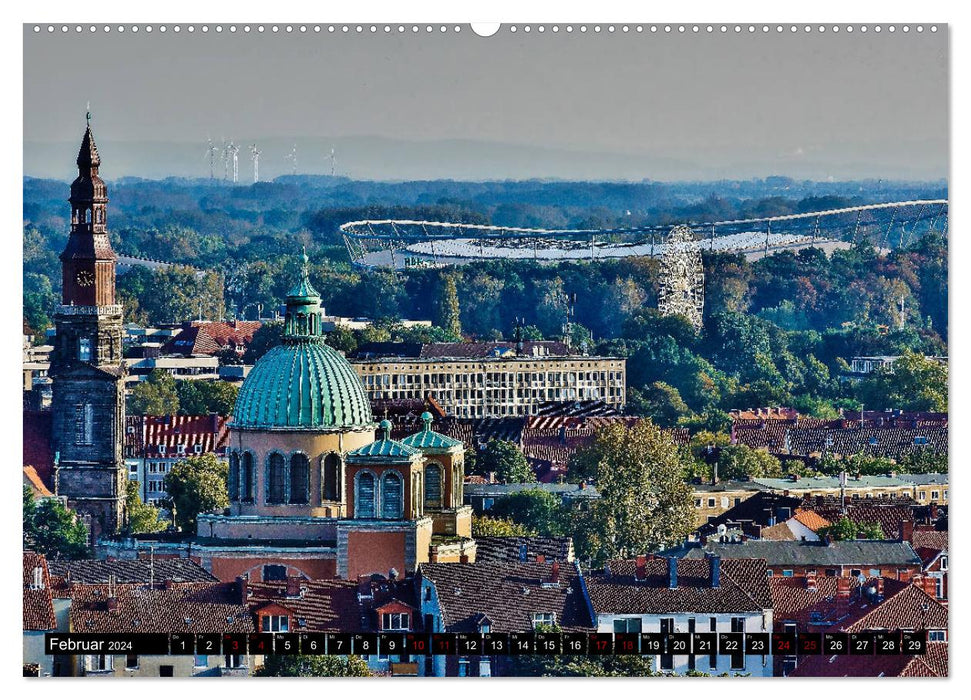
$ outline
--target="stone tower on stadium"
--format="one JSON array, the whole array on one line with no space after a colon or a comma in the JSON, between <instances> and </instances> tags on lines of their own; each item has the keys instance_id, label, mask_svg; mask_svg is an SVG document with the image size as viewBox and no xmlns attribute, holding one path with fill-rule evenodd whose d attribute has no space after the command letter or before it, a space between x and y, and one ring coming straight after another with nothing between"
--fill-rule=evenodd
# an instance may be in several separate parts
<instances>
[{"instance_id":1,"label":"stone tower on stadium","mask_svg":"<svg viewBox=\"0 0 971 700\"><path fill-rule=\"evenodd\" d=\"M123 523L126 479L122 450L125 419L124 396L124 366L122 360L122 307L115 300L115 277L116 257L110 244L106 226L108 197L105 184L99 176L100 159L90 125L90 114L77 159L78 175L70 187L71 227L68 242L60 257L62 264L62 302L55 312L56 337L51 360L52 392L52 445L55 455L55 488L58 495L66 496L70 507L90 518L92 535L115 533Z\"/></svg>"}]
</instances>

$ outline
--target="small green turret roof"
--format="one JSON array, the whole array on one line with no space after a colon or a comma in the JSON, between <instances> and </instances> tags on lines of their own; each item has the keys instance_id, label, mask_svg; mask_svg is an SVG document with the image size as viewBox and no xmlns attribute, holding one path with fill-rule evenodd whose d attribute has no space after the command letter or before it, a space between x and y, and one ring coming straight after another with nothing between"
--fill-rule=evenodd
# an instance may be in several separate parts
<instances>
[{"instance_id":1,"label":"small green turret roof","mask_svg":"<svg viewBox=\"0 0 971 700\"><path fill-rule=\"evenodd\" d=\"M402 443L408 446L425 451L446 451L464 445L461 441L436 432L431 429L432 414L426 411L420 416L424 424L424 428L419 432L402 439Z\"/></svg>"},{"instance_id":2,"label":"small green turret roof","mask_svg":"<svg viewBox=\"0 0 971 700\"><path fill-rule=\"evenodd\" d=\"M309 259L304 248L302 255L302 271L301 278L295 286L291 288L287 295L287 303L295 303L320 304L320 294L311 284L309 278Z\"/></svg>"},{"instance_id":3,"label":"small green turret roof","mask_svg":"<svg viewBox=\"0 0 971 700\"><path fill-rule=\"evenodd\" d=\"M421 454L419 450L390 438L391 422L385 418L378 426L383 435L380 439L349 452L348 461L352 463L410 463L414 457Z\"/></svg>"}]
</instances>

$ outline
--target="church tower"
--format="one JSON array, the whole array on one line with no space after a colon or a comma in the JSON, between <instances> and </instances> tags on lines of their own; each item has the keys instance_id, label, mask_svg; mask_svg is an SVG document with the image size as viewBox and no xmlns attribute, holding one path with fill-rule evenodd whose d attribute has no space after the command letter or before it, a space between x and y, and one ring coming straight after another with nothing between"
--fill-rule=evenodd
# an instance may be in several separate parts
<instances>
[{"instance_id":1,"label":"church tower","mask_svg":"<svg viewBox=\"0 0 971 700\"><path fill-rule=\"evenodd\" d=\"M90 112L77 160L78 176L71 185L71 229L68 243L60 258L62 265L62 303L55 312L56 336L51 360L52 392L52 443L56 461L55 486L57 495L66 496L70 507L90 518L93 537L117 531L124 523L126 475L122 453L125 419L124 367L122 361L122 306L115 301L115 257L107 233L107 189L99 175L100 159L90 125Z\"/></svg>"}]
</instances>

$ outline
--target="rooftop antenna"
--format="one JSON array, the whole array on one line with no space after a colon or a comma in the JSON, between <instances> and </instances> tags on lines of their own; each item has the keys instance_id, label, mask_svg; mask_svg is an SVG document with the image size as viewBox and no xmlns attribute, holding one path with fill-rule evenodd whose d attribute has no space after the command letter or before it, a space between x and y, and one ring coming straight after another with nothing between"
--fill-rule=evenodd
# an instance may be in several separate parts
<instances>
[{"instance_id":1,"label":"rooftop antenna","mask_svg":"<svg viewBox=\"0 0 971 700\"><path fill-rule=\"evenodd\" d=\"M219 147L215 145L211 137L207 137L207 154L209 162L210 172L210 181L215 179L214 171L216 157L219 152Z\"/></svg>"},{"instance_id":2,"label":"rooftop antenna","mask_svg":"<svg viewBox=\"0 0 971 700\"><path fill-rule=\"evenodd\" d=\"M232 180L234 184L238 183L238 155L240 148L231 141L228 147L228 151L232 162Z\"/></svg>"},{"instance_id":3,"label":"rooftop antenna","mask_svg":"<svg viewBox=\"0 0 971 700\"><path fill-rule=\"evenodd\" d=\"M286 159L291 161L291 175L297 175L297 147L295 143L291 150L285 157Z\"/></svg>"},{"instance_id":4,"label":"rooftop antenna","mask_svg":"<svg viewBox=\"0 0 971 700\"><path fill-rule=\"evenodd\" d=\"M330 150L329 158L331 167L330 172L331 177L334 177L336 174L336 153L333 147Z\"/></svg>"},{"instance_id":5,"label":"rooftop antenna","mask_svg":"<svg viewBox=\"0 0 971 700\"><path fill-rule=\"evenodd\" d=\"M256 143L250 146L251 154L253 162L253 178L253 182L255 183L259 182L259 158L262 150L257 149Z\"/></svg>"}]
</instances>

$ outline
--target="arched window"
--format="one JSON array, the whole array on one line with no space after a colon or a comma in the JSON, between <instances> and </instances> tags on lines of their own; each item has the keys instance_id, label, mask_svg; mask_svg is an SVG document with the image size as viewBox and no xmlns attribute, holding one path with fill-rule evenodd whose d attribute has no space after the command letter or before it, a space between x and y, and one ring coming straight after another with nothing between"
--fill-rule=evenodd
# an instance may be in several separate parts
<instances>
[{"instance_id":1,"label":"arched window","mask_svg":"<svg viewBox=\"0 0 971 700\"><path fill-rule=\"evenodd\" d=\"M376 484L374 475L368 472L362 472L357 475L357 484L355 504L355 518L376 518Z\"/></svg>"},{"instance_id":2,"label":"arched window","mask_svg":"<svg viewBox=\"0 0 971 700\"><path fill-rule=\"evenodd\" d=\"M268 460L266 486L266 504L280 504L285 503L286 487L286 466L284 456L278 453L274 453L269 456Z\"/></svg>"},{"instance_id":3,"label":"arched window","mask_svg":"<svg viewBox=\"0 0 971 700\"><path fill-rule=\"evenodd\" d=\"M291 456L290 461L290 489L289 504L305 504L309 503L309 461L306 455L297 453Z\"/></svg>"},{"instance_id":4,"label":"arched window","mask_svg":"<svg viewBox=\"0 0 971 700\"><path fill-rule=\"evenodd\" d=\"M334 453L329 453L324 457L322 471L322 500L327 501L341 501L341 468L340 459L338 455Z\"/></svg>"},{"instance_id":5,"label":"arched window","mask_svg":"<svg viewBox=\"0 0 971 700\"><path fill-rule=\"evenodd\" d=\"M229 465L228 483L227 483L229 499L232 503L239 500L239 483L240 461L239 454L234 452L230 454Z\"/></svg>"},{"instance_id":6,"label":"arched window","mask_svg":"<svg viewBox=\"0 0 971 700\"><path fill-rule=\"evenodd\" d=\"M385 473L382 479L382 519L398 519L402 517L402 477L396 472L390 471Z\"/></svg>"},{"instance_id":7,"label":"arched window","mask_svg":"<svg viewBox=\"0 0 971 700\"><path fill-rule=\"evenodd\" d=\"M440 465L434 462L431 462L426 465L424 470L425 490L424 504L426 509L437 509L442 507L442 470Z\"/></svg>"},{"instance_id":8,"label":"arched window","mask_svg":"<svg viewBox=\"0 0 971 700\"><path fill-rule=\"evenodd\" d=\"M251 503L253 500L253 455L249 452L244 452L242 456L241 465L241 501Z\"/></svg>"}]
</instances>

